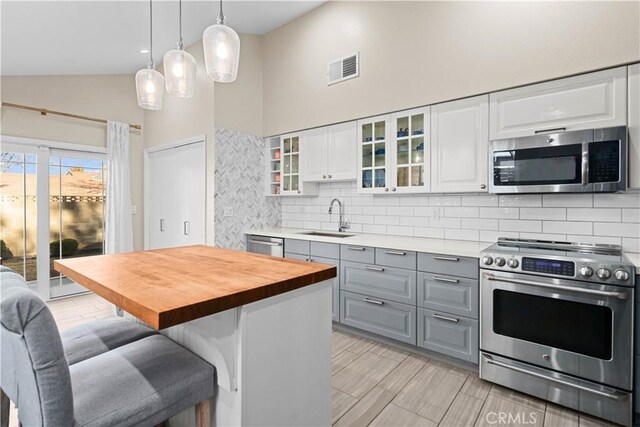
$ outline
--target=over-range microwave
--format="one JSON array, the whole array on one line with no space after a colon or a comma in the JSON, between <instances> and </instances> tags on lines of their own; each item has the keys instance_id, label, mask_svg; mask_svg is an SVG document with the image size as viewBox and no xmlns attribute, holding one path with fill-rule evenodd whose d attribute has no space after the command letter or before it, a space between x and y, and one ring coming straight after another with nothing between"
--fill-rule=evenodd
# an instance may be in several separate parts
<instances>
[{"instance_id":1,"label":"over-range microwave","mask_svg":"<svg viewBox=\"0 0 640 427\"><path fill-rule=\"evenodd\" d=\"M516 138L490 141L490 167L489 192L494 193L612 192L627 190L627 126L552 133Z\"/></svg>"}]
</instances>

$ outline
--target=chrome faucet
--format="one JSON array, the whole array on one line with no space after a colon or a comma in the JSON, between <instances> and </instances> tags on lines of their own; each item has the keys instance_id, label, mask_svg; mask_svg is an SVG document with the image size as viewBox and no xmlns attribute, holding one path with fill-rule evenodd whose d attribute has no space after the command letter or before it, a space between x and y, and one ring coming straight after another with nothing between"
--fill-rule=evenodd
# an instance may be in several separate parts
<instances>
[{"instance_id":1,"label":"chrome faucet","mask_svg":"<svg viewBox=\"0 0 640 427\"><path fill-rule=\"evenodd\" d=\"M344 209L342 204L339 199L335 198L331 200L330 205L328 212L330 214L332 214L333 210L333 205L336 201L337 202L339 206L339 227L338 231L340 232L344 232L349 228L349 224L344 219Z\"/></svg>"}]
</instances>

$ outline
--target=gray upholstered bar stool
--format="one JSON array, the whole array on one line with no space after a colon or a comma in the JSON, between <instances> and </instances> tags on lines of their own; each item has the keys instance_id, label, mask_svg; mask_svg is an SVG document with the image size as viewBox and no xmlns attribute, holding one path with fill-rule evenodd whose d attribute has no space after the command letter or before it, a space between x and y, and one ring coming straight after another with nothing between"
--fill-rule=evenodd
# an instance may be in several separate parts
<instances>
[{"instance_id":1,"label":"gray upholstered bar stool","mask_svg":"<svg viewBox=\"0 0 640 427\"><path fill-rule=\"evenodd\" d=\"M196 405L196 419L199 425L211 425L210 399L214 396L214 368L192 353L162 335L155 334L86 359L69 366L55 322L46 304L34 293L22 287L3 287L0 306L0 351L1 361L0 384L7 396L17 404L20 422L26 426L150 426L158 424L187 408ZM9 421L3 416L3 424Z\"/></svg>"}]
</instances>

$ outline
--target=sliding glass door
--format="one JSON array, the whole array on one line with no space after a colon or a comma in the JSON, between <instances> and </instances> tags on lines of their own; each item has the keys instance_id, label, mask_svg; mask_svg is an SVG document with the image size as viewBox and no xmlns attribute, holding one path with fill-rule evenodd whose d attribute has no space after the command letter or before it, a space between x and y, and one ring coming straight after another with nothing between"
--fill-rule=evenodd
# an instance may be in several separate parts
<instances>
[{"instance_id":1,"label":"sliding glass door","mask_svg":"<svg viewBox=\"0 0 640 427\"><path fill-rule=\"evenodd\" d=\"M0 171L0 237L2 245L2 264L16 270L45 298L63 297L87 290L53 269L53 261L58 259L104 254L104 228L106 184L106 163L104 154L100 153L3 144Z\"/></svg>"}]
</instances>

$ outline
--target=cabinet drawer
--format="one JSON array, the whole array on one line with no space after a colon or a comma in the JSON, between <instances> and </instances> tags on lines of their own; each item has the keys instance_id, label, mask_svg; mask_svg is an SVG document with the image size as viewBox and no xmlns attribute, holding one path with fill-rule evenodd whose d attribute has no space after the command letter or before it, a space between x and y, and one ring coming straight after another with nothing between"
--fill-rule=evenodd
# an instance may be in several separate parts
<instances>
[{"instance_id":1,"label":"cabinet drawer","mask_svg":"<svg viewBox=\"0 0 640 427\"><path fill-rule=\"evenodd\" d=\"M375 261L375 252L374 248L370 247L361 246L353 245L341 245L341 260L350 261L373 264Z\"/></svg>"},{"instance_id":2,"label":"cabinet drawer","mask_svg":"<svg viewBox=\"0 0 640 427\"><path fill-rule=\"evenodd\" d=\"M309 245L309 241L293 239L285 239L285 252L290 253L296 253L306 255L308 255L310 247Z\"/></svg>"},{"instance_id":3,"label":"cabinet drawer","mask_svg":"<svg viewBox=\"0 0 640 427\"><path fill-rule=\"evenodd\" d=\"M416 271L342 261L341 265L341 289L344 290L377 297L407 304L416 304Z\"/></svg>"},{"instance_id":4,"label":"cabinet drawer","mask_svg":"<svg viewBox=\"0 0 640 427\"><path fill-rule=\"evenodd\" d=\"M424 348L473 363L478 363L478 336L479 334L478 321L445 313L418 308L418 314L417 327L418 331L417 345Z\"/></svg>"},{"instance_id":5,"label":"cabinet drawer","mask_svg":"<svg viewBox=\"0 0 640 427\"><path fill-rule=\"evenodd\" d=\"M314 257L313 260L314 263L319 263L331 265L337 267L337 275L332 281L332 321L339 322L339 282L340 273L339 260L335 259L326 258L318 257Z\"/></svg>"},{"instance_id":6,"label":"cabinet drawer","mask_svg":"<svg viewBox=\"0 0 640 427\"><path fill-rule=\"evenodd\" d=\"M420 272L418 274L417 297L417 305L426 308L450 313L475 319L478 319L479 295L479 284L478 280Z\"/></svg>"},{"instance_id":7,"label":"cabinet drawer","mask_svg":"<svg viewBox=\"0 0 640 427\"><path fill-rule=\"evenodd\" d=\"M340 313L341 323L410 344L416 345L416 308L412 306L341 291L341 302Z\"/></svg>"},{"instance_id":8,"label":"cabinet drawer","mask_svg":"<svg viewBox=\"0 0 640 427\"><path fill-rule=\"evenodd\" d=\"M418 253L418 270L427 272L464 277L475 279L479 279L479 262L477 258L462 257L442 254Z\"/></svg>"},{"instance_id":9,"label":"cabinet drawer","mask_svg":"<svg viewBox=\"0 0 640 427\"><path fill-rule=\"evenodd\" d=\"M411 251L376 248L375 253L376 264L378 265L402 268L406 269L415 270L416 268L416 253Z\"/></svg>"},{"instance_id":10,"label":"cabinet drawer","mask_svg":"<svg viewBox=\"0 0 640 427\"><path fill-rule=\"evenodd\" d=\"M308 261L310 256L301 254L285 252L284 257L284 258L289 259L293 259L297 260Z\"/></svg>"},{"instance_id":11,"label":"cabinet drawer","mask_svg":"<svg viewBox=\"0 0 640 427\"><path fill-rule=\"evenodd\" d=\"M339 244L318 242L313 242L313 240L310 244L310 254L314 257L320 257L336 259L340 259L340 249Z\"/></svg>"}]
</instances>

